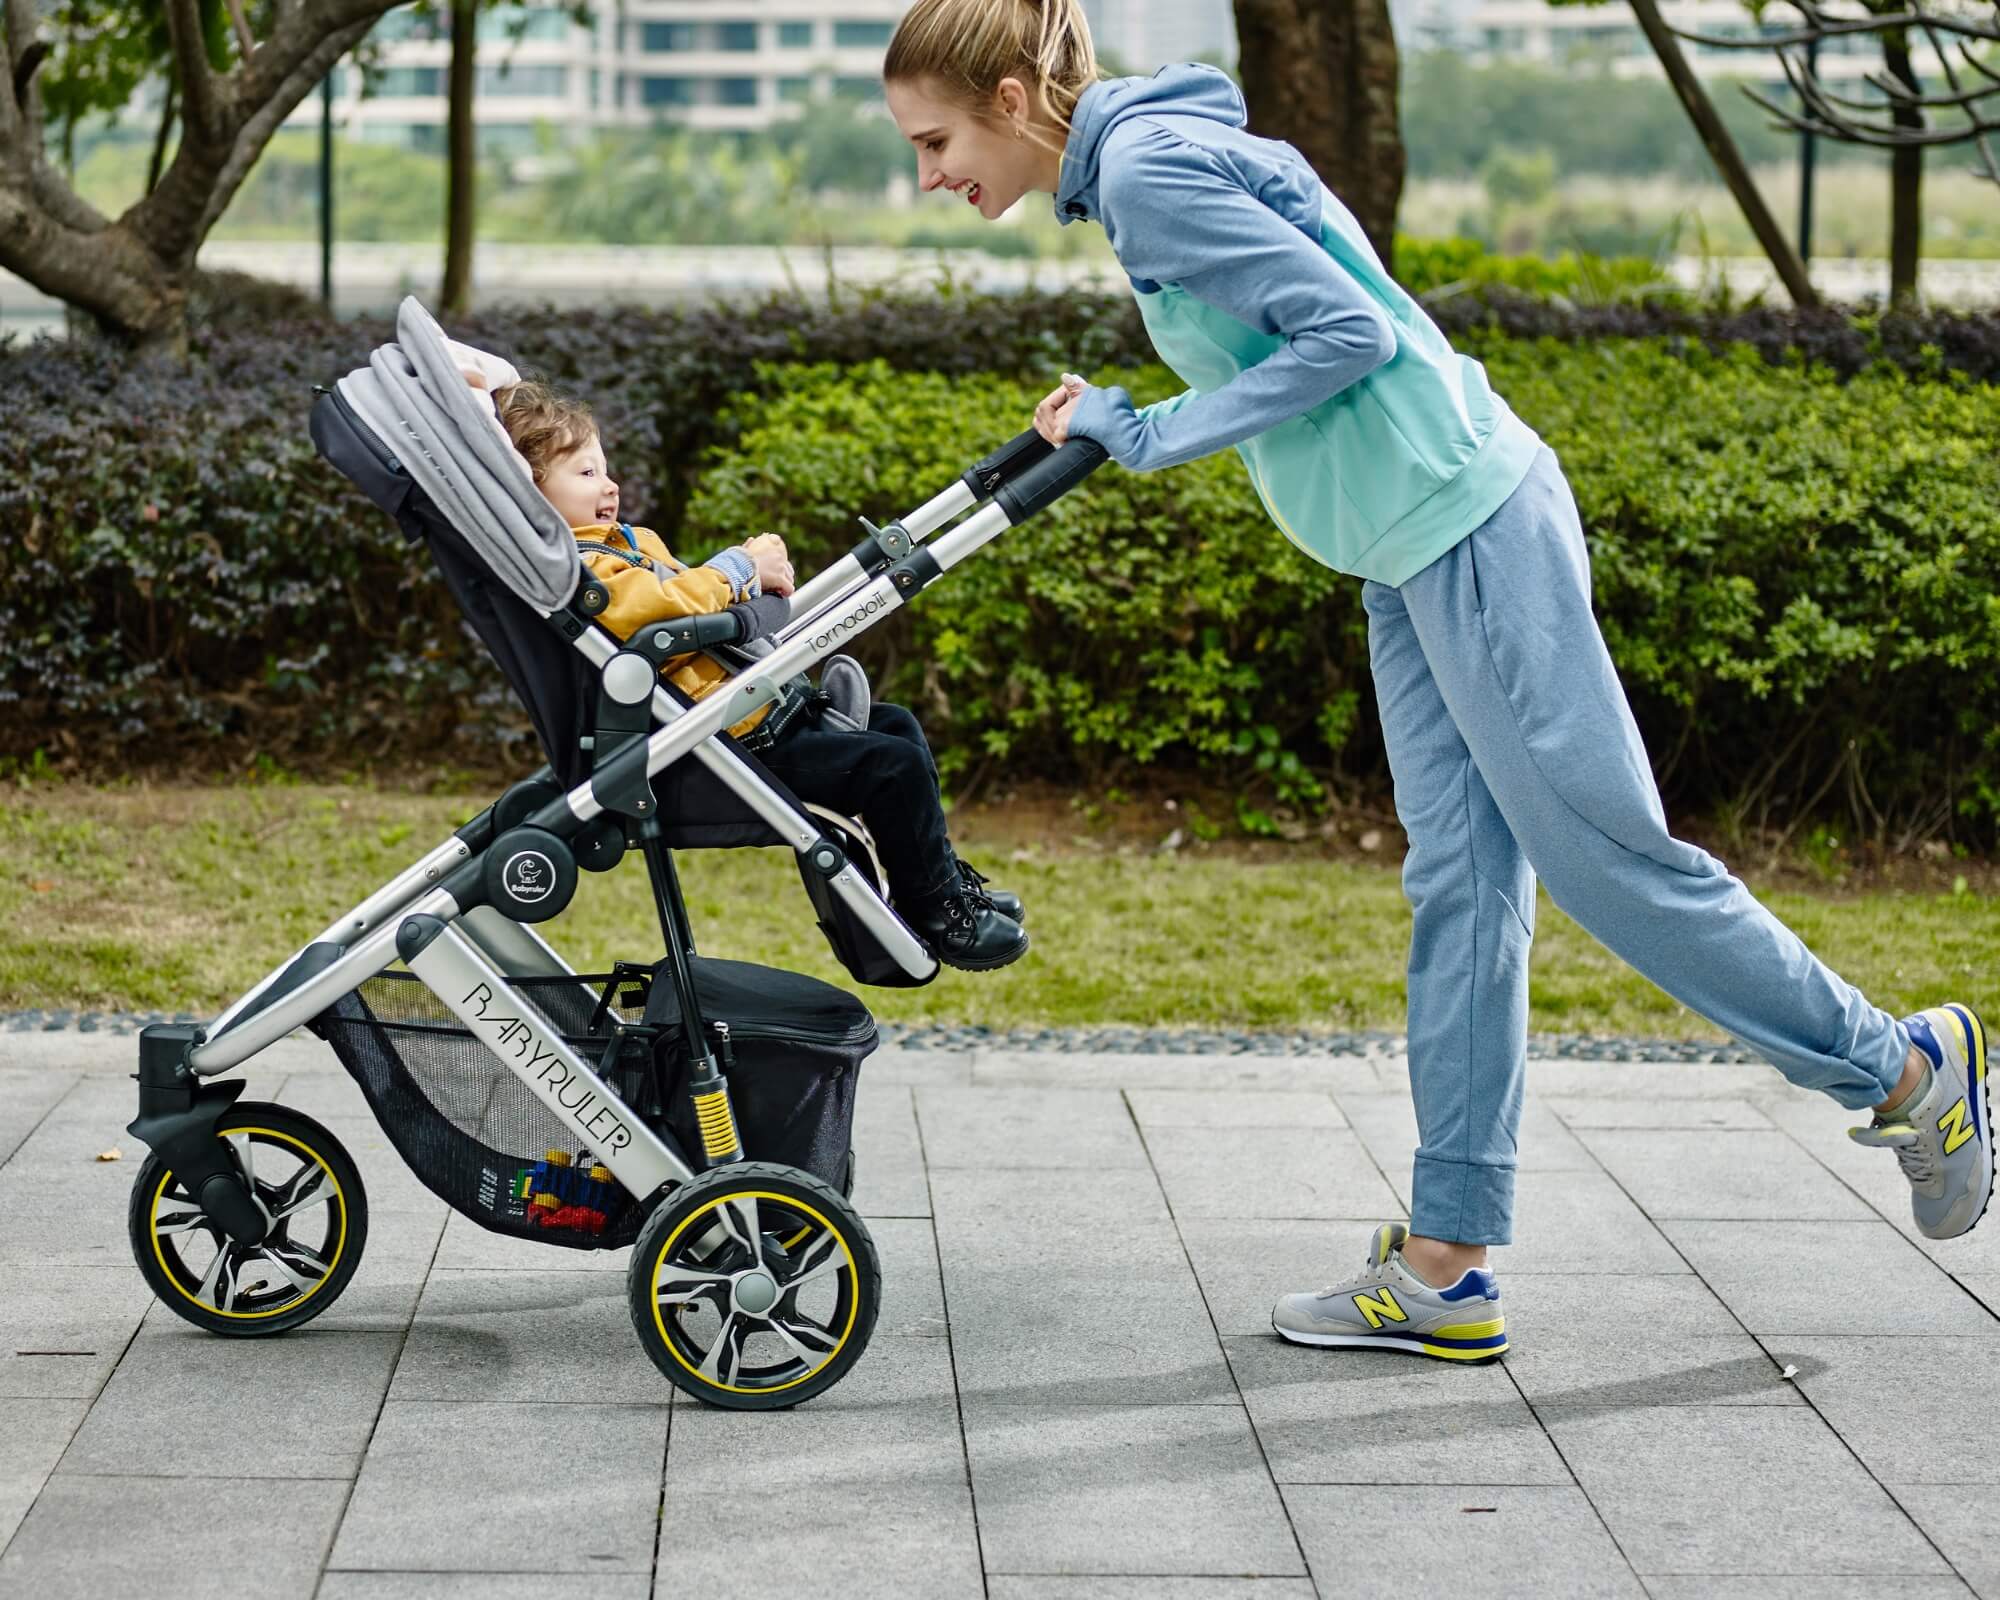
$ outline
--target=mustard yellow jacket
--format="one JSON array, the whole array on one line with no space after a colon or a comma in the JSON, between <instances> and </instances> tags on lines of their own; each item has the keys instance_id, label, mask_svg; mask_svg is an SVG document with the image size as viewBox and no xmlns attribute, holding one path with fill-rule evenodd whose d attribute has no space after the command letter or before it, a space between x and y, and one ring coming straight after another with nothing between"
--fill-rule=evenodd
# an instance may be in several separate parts
<instances>
[{"instance_id":1,"label":"mustard yellow jacket","mask_svg":"<svg viewBox=\"0 0 2000 1600\"><path fill-rule=\"evenodd\" d=\"M723 572L708 566L689 567L677 560L652 530L626 525L601 524L573 528L586 567L611 592L610 604L598 620L622 641L650 623L719 612L740 598ZM660 672L693 701L701 699L730 677L728 670L707 654L691 653L668 659ZM728 730L737 737L746 734L764 718L770 707L764 706Z\"/></svg>"}]
</instances>

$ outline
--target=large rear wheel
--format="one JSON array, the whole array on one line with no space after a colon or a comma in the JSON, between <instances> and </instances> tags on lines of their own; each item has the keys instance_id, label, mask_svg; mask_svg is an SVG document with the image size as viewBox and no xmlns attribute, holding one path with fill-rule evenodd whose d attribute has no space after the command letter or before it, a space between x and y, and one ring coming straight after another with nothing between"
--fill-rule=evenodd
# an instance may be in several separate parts
<instances>
[{"instance_id":1,"label":"large rear wheel","mask_svg":"<svg viewBox=\"0 0 2000 1600\"><path fill-rule=\"evenodd\" d=\"M734 1409L775 1409L792 1406L827 1390L849 1371L868 1343L880 1310L880 1269L873 1242L859 1216L839 1191L808 1173L779 1164L743 1162L709 1170L672 1192L650 1215L635 1244L628 1277L630 1306L637 1334L651 1359L674 1384L709 1404Z\"/></svg>"}]
</instances>

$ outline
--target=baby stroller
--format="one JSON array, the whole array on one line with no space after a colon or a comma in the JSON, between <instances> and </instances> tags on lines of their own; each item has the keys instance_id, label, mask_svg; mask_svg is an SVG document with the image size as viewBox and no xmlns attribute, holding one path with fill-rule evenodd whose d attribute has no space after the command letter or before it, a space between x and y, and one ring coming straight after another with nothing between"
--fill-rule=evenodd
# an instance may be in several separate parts
<instances>
[{"instance_id":1,"label":"baby stroller","mask_svg":"<svg viewBox=\"0 0 2000 1600\"><path fill-rule=\"evenodd\" d=\"M795 594L767 652L695 706L659 676L666 659L735 642L743 624L729 612L654 624L622 644L594 620L608 600L464 368L513 382L506 363L452 342L413 297L399 307L397 337L314 402L310 430L318 450L427 550L529 713L549 762L317 936L207 1026L149 1025L140 1036L139 1114L129 1131L149 1147L128 1213L134 1255L151 1288L179 1316L218 1335L261 1336L300 1326L334 1303L354 1274L367 1237L367 1203L356 1165L330 1130L281 1104L242 1102L243 1080L212 1081L303 1024L327 1041L359 1084L392 1144L429 1189L486 1229L576 1249L632 1247L627 1292L637 1337L668 1380L707 1403L746 1410L792 1406L836 1384L863 1352L877 1317L881 1276L870 1234L850 1202L855 1167L848 1141L858 1067L877 1039L868 1009L844 991L797 974L697 955L672 849L788 844L821 927L843 966L862 984L921 985L939 964L883 897L862 824L808 810L723 731L993 538L1077 485L1104 457L1085 440L1054 451L1026 432L906 518L867 531L855 548ZM583 872L608 871L631 848L645 857L665 956L581 975L534 928L569 905ZM927 545L926 535L981 507Z\"/></svg>"}]
</instances>

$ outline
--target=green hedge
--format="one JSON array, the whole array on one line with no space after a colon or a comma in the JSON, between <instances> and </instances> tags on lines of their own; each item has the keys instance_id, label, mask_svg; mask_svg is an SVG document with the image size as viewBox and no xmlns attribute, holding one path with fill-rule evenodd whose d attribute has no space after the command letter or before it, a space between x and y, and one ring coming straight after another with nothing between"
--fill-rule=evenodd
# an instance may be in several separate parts
<instances>
[{"instance_id":1,"label":"green hedge","mask_svg":"<svg viewBox=\"0 0 2000 1600\"><path fill-rule=\"evenodd\" d=\"M1561 456L1590 534L1602 624L1664 776L1685 805L1841 803L1876 830L1959 826L1989 836L2000 809L2000 482L1990 442L2000 428L2000 390L1960 383L1919 383L1889 369L1841 383L1825 372L1770 367L1750 351L1674 353L1662 342L1583 346L1496 344L1485 353L1494 383ZM990 757L1018 769L1105 775L1131 763L1193 757L1216 772L1263 769L1284 799L1310 799L1314 772L1376 778L1381 769L1357 584L1309 563L1273 531L1231 455L1145 476L1106 470L1047 515L1006 536L861 647L894 693L920 705L957 768ZM690 552L747 527L782 531L812 566L850 540L853 505L896 511L922 501L979 447L1019 424L1031 391L1018 381L905 375L882 366L773 369L739 412L740 440L702 476L682 537ZM1148 400L1173 392L1172 375L1157 368L1096 373Z\"/></svg>"},{"instance_id":2,"label":"green hedge","mask_svg":"<svg viewBox=\"0 0 2000 1600\"><path fill-rule=\"evenodd\" d=\"M1746 801L1847 808L1874 829L1947 827L1983 843L2000 828L2000 547L1994 525L2000 392L1952 366L1989 364L1995 319L1964 319L1937 334L1948 355L1833 319L1798 324L1839 369L1775 361L1790 326L1767 318L1756 351L1691 338L1522 340L1476 325L1460 339L1565 461L1592 537L1603 622L1675 804L1704 811ZM175 754L201 768L218 737L292 761L428 754L525 764L525 723L425 564L366 501L313 455L303 427L311 385L360 362L383 328L354 325L204 331L191 373L130 363L89 345L0 349L0 761L74 753L99 770ZM960 775L985 762L1062 778L1156 760L1251 784L1255 804L1311 800L1316 782L1384 785L1355 583L1308 565L1270 531L1231 456L1155 475L1106 473L937 587L865 649L890 690L919 706ZM809 566L852 541L854 515L906 511L1019 426L1052 372L1070 363L1154 398L1173 387L1162 371L1134 370L1143 345L1126 300L948 298L754 310L485 316L461 331L596 400L629 507L691 557L765 525L784 530ZM1863 365L1871 338L1909 363Z\"/></svg>"}]
</instances>

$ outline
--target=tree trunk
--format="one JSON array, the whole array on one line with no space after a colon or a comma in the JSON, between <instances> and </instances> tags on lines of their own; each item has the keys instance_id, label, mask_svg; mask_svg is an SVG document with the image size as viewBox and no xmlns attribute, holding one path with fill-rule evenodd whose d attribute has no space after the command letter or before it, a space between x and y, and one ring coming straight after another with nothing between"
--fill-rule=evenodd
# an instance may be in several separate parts
<instances>
[{"instance_id":1,"label":"tree trunk","mask_svg":"<svg viewBox=\"0 0 2000 1600\"><path fill-rule=\"evenodd\" d=\"M1393 239L1407 163L1398 114L1398 58L1387 0L1235 0L1241 72L1252 132L1292 143L1358 220L1385 266L1393 268Z\"/></svg>"},{"instance_id":2,"label":"tree trunk","mask_svg":"<svg viewBox=\"0 0 2000 1600\"><path fill-rule=\"evenodd\" d=\"M1891 152L1890 301L1895 307L1913 304L1917 295L1921 241L1921 191L1924 155L1922 147L1900 147ZM1914 93L1920 92L1905 33L1894 31L1881 34L1887 74ZM1920 129L1925 125L1922 108L1897 102L1893 110L1893 121L1899 128Z\"/></svg>"},{"instance_id":3,"label":"tree trunk","mask_svg":"<svg viewBox=\"0 0 2000 1600\"><path fill-rule=\"evenodd\" d=\"M78 195L46 152L49 131L35 73L49 52L36 36L39 0L0 0L0 265L86 318L103 334L131 347L185 356L188 348L187 303L198 248L287 114L395 0L326 0L270 7L269 37L249 41L233 70L221 71L207 57L204 0L163 0L181 136L170 162L157 140L147 193L113 221Z\"/></svg>"},{"instance_id":4,"label":"tree trunk","mask_svg":"<svg viewBox=\"0 0 2000 1600\"><path fill-rule=\"evenodd\" d=\"M1680 49L1679 42L1662 17L1655 0L1630 0L1632 10L1712 160L1795 304L1807 308L1818 303L1801 258L1765 204L1733 140Z\"/></svg>"},{"instance_id":5,"label":"tree trunk","mask_svg":"<svg viewBox=\"0 0 2000 1600\"><path fill-rule=\"evenodd\" d=\"M476 156L474 110L476 75L478 0L451 0L451 46L449 81L446 247L440 310L446 315L462 315L470 309L472 256L476 226Z\"/></svg>"}]
</instances>

